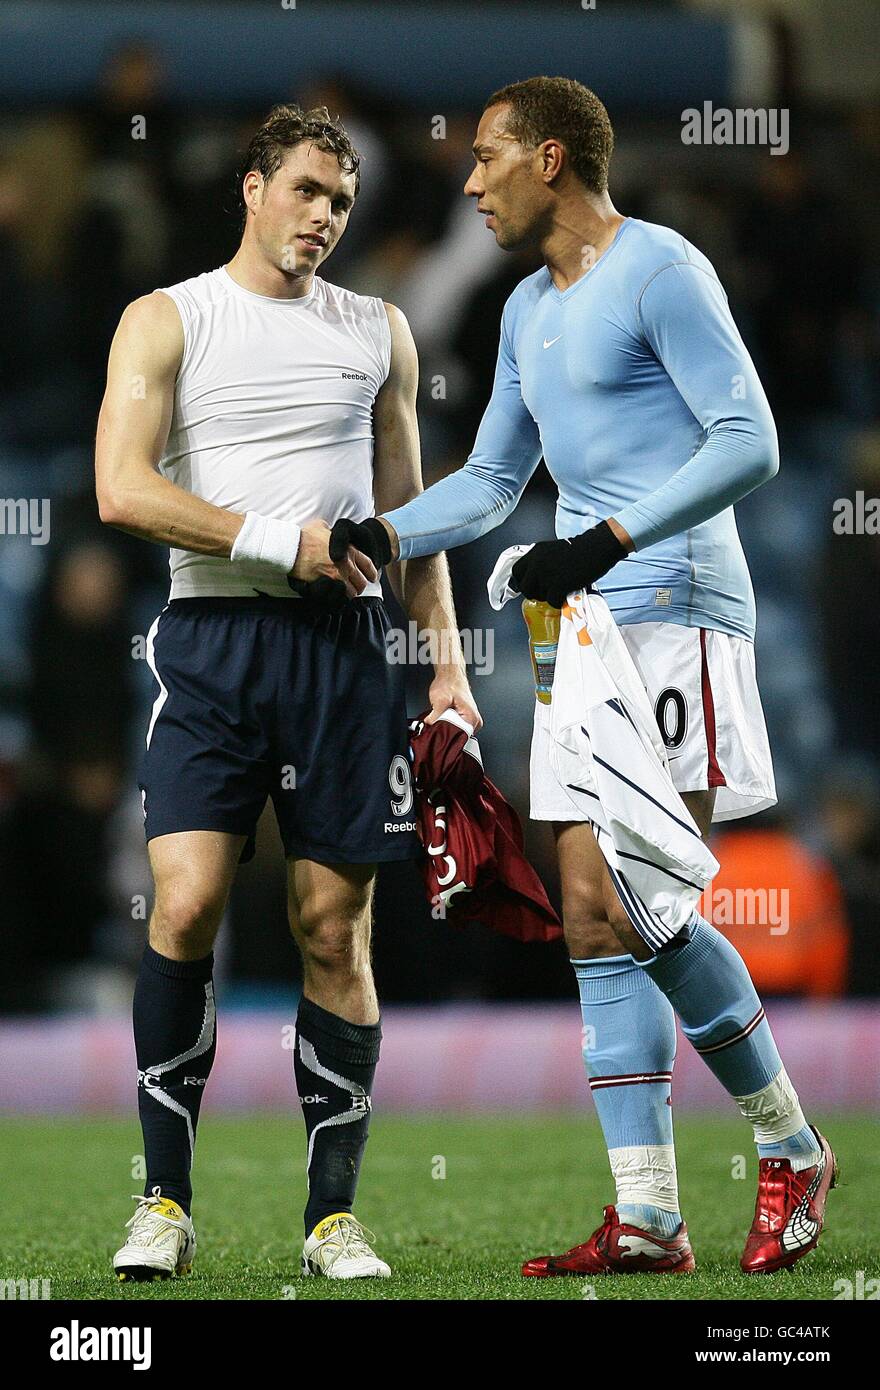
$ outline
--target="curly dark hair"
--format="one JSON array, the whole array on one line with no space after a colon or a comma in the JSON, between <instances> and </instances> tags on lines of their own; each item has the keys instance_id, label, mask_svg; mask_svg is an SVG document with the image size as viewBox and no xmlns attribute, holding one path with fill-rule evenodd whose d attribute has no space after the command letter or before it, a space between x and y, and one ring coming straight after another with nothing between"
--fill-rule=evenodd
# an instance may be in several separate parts
<instances>
[{"instance_id":1,"label":"curly dark hair","mask_svg":"<svg viewBox=\"0 0 880 1390\"><path fill-rule=\"evenodd\" d=\"M296 104L280 104L273 107L249 143L240 168L238 188L244 220L247 211L241 191L244 175L253 170L259 172L267 184L281 166L286 151L304 142L312 143L323 151L335 154L343 173L355 175L355 196L360 187L360 158L340 120L331 117L326 107L317 107L306 111Z\"/></svg>"},{"instance_id":2,"label":"curly dark hair","mask_svg":"<svg viewBox=\"0 0 880 1390\"><path fill-rule=\"evenodd\" d=\"M535 148L545 140L555 138L563 144L573 171L589 190L600 195L608 188L608 168L613 146L613 133L607 110L599 98L582 84L570 78L539 76L505 86L493 93L485 103L484 110L499 104L510 104L506 129L527 149Z\"/></svg>"}]
</instances>

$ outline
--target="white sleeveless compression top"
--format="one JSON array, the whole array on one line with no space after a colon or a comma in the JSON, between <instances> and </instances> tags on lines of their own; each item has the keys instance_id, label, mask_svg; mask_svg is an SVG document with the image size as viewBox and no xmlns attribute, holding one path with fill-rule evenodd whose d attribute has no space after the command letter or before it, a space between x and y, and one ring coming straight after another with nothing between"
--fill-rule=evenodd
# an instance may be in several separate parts
<instances>
[{"instance_id":1,"label":"white sleeveless compression top","mask_svg":"<svg viewBox=\"0 0 880 1390\"><path fill-rule=\"evenodd\" d=\"M382 300L353 293L316 277L307 297L289 300L265 297L242 288L223 267L160 290L176 303L184 328L184 350L175 385L173 416L159 471L172 482L216 505L240 513L251 511L301 524L320 516L330 525L343 515L359 521L374 515L372 411L375 397L388 375L391 357L390 328ZM251 564L171 548L171 598L252 596L257 593L296 599L282 574ZM381 595L380 584L372 583L363 593Z\"/></svg>"}]
</instances>

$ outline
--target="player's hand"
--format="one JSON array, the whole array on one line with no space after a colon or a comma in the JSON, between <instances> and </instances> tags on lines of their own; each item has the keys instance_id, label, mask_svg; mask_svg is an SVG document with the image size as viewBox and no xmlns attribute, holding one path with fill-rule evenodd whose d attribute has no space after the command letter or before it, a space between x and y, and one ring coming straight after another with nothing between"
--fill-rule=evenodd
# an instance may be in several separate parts
<instances>
[{"instance_id":1,"label":"player's hand","mask_svg":"<svg viewBox=\"0 0 880 1390\"><path fill-rule=\"evenodd\" d=\"M432 724L447 710L452 709L473 726L475 732L484 724L471 692L465 671L455 666L438 671L429 689L430 715L425 719L425 724Z\"/></svg>"},{"instance_id":2,"label":"player's hand","mask_svg":"<svg viewBox=\"0 0 880 1390\"><path fill-rule=\"evenodd\" d=\"M557 609L563 606L569 593L590 587L628 553L627 548L607 523L604 521L574 539L539 542L515 563L511 572L511 583L527 598L545 601Z\"/></svg>"},{"instance_id":3,"label":"player's hand","mask_svg":"<svg viewBox=\"0 0 880 1390\"><path fill-rule=\"evenodd\" d=\"M354 597L362 593L368 583L377 579L377 571L369 557L354 551L344 553L337 564L330 556L331 530L324 519L316 519L302 526L299 548L294 566L289 578L306 583L327 579L334 580L344 585L346 597Z\"/></svg>"},{"instance_id":4,"label":"player's hand","mask_svg":"<svg viewBox=\"0 0 880 1390\"><path fill-rule=\"evenodd\" d=\"M338 519L332 530L329 545L330 559L340 566L353 553L359 560L367 557L377 571L392 561L392 547L388 532L379 520L374 517L359 523L346 518Z\"/></svg>"}]
</instances>

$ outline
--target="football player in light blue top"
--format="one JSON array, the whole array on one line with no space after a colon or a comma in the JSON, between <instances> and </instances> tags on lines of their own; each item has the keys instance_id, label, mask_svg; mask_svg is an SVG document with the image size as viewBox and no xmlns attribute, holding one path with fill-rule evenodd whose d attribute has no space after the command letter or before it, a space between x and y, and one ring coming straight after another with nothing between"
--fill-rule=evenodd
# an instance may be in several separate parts
<instances>
[{"instance_id":1,"label":"football player in light blue top","mask_svg":"<svg viewBox=\"0 0 880 1390\"><path fill-rule=\"evenodd\" d=\"M535 247L545 265L518 285L505 306L493 392L466 465L383 518L336 522L330 556L341 561L352 545L378 563L424 555L474 540L510 515L542 455L557 486L556 540L539 541L513 568L513 581L524 595L560 607L568 593L593 584L607 599L647 689L668 749L670 773L704 836L712 821L752 814L776 801L772 765L754 669L754 597L733 514L736 501L777 473L778 453L773 415L714 268L704 255L677 232L618 214L609 197L607 175L613 140L608 114L596 95L570 79L538 77L503 88L488 98L474 144L475 167L465 187L502 248ZM531 815L554 823L562 882L566 940L580 987L586 1069L607 1144L618 1198L591 1239L562 1255L537 1257L522 1267L525 1275L689 1271L694 1259L679 1208L670 1102L676 1012L687 1037L752 1124L759 1157L759 1201L740 1265L746 1273L770 1271L793 1263L817 1244L836 1164L826 1140L806 1122L746 967L734 948L698 913L663 950L621 904L592 833L549 767L549 707L537 702L531 756Z\"/></svg>"},{"instance_id":2,"label":"football player in light blue top","mask_svg":"<svg viewBox=\"0 0 880 1390\"><path fill-rule=\"evenodd\" d=\"M556 535L569 540L609 517L630 537L632 555L619 560L597 583L620 623L660 619L754 637L754 599L732 509L733 502L776 474L778 463L776 432L767 400L711 263L677 232L613 213L600 248L585 247L583 273L561 289L547 266L520 283L504 307L494 389L471 455L464 467L387 517L399 536L402 559L473 541L512 511L542 456L558 488ZM504 245L505 216L493 210L487 219ZM491 159L480 156L478 180ZM481 195L505 206L495 192Z\"/></svg>"}]
</instances>

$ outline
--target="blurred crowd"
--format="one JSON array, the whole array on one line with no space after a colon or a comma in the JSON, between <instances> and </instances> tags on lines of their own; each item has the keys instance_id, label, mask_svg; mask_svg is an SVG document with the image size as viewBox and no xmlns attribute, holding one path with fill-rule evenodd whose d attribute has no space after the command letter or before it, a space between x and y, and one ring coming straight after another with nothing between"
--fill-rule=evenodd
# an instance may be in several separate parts
<instances>
[{"instance_id":1,"label":"blurred crowd","mask_svg":"<svg viewBox=\"0 0 880 1390\"><path fill-rule=\"evenodd\" d=\"M238 244L236 164L264 110L180 109L166 101L162 52L135 40L109 53L91 100L67 107L7 113L0 149L0 501L6 508L0 563L0 1010L126 1007L149 906L149 882L135 774L151 690L141 640L168 595L166 552L99 526L91 482L92 446L110 338L127 301L226 262ZM780 476L737 508L759 606L758 665L781 794L778 810L723 834L725 870L741 884L789 883L793 918L785 938L746 924L736 937L765 988L777 994L870 994L880 990L880 668L877 658L880 535L834 531L834 499L880 496L880 278L872 244L880 197L880 111L794 113L791 153L678 146L673 122L612 112L618 138L610 191L620 211L678 228L713 259L776 411L783 453ZM478 112L406 111L336 75L284 96L340 114L362 156L362 190L349 229L323 273L332 281L398 303L410 319L421 356L420 420L427 482L464 462L491 385L502 303L535 261L499 251L462 192ZM376 967L385 999L551 997L571 990L563 949L520 946L477 927L455 928L431 920L412 865L383 870L377 898ZM503 529L450 556L460 623L494 630L494 670L474 674L473 687L487 724L481 739L486 766L526 819L531 693L524 629L516 612L490 613L484 582L501 547L553 533L553 487L543 468ZM283 867L274 826L264 817L255 861L240 872L218 954L230 994L289 997L296 986L296 957L284 925ZM49 544L14 532L9 501L36 498L50 505ZM548 827L528 826L526 844L553 894L557 889ZM409 672L412 714L425 704L426 668Z\"/></svg>"}]
</instances>

